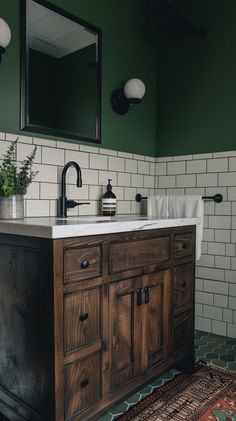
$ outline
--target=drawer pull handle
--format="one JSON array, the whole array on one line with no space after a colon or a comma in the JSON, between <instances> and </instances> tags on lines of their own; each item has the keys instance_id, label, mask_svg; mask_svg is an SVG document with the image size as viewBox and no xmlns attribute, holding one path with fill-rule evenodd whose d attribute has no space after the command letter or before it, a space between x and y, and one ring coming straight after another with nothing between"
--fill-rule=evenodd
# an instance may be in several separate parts
<instances>
[{"instance_id":1,"label":"drawer pull handle","mask_svg":"<svg viewBox=\"0 0 236 421\"><path fill-rule=\"evenodd\" d=\"M187 249L187 243L184 241L182 241L181 245L182 243L182 249Z\"/></svg>"},{"instance_id":2,"label":"drawer pull handle","mask_svg":"<svg viewBox=\"0 0 236 421\"><path fill-rule=\"evenodd\" d=\"M149 303L150 301L151 288L150 287L146 287L144 288L145 298L145 303Z\"/></svg>"},{"instance_id":3,"label":"drawer pull handle","mask_svg":"<svg viewBox=\"0 0 236 421\"><path fill-rule=\"evenodd\" d=\"M87 378L85 379L83 379L80 384L80 385L82 388L86 387L89 383L89 379Z\"/></svg>"},{"instance_id":4,"label":"drawer pull handle","mask_svg":"<svg viewBox=\"0 0 236 421\"><path fill-rule=\"evenodd\" d=\"M181 288L185 288L186 286L186 282L184 281L181 286L183 287Z\"/></svg>"},{"instance_id":5,"label":"drawer pull handle","mask_svg":"<svg viewBox=\"0 0 236 421\"><path fill-rule=\"evenodd\" d=\"M81 313L79 319L80 321L84 321L88 319L88 313Z\"/></svg>"},{"instance_id":6,"label":"drawer pull handle","mask_svg":"<svg viewBox=\"0 0 236 421\"><path fill-rule=\"evenodd\" d=\"M137 305L140 306L142 305L142 293L144 291L140 288L138 288L137 291Z\"/></svg>"},{"instance_id":7,"label":"drawer pull handle","mask_svg":"<svg viewBox=\"0 0 236 421\"><path fill-rule=\"evenodd\" d=\"M85 269L89 267L89 261L87 260L83 260L85 261L82 261L80 265L81 267L81 269Z\"/></svg>"}]
</instances>

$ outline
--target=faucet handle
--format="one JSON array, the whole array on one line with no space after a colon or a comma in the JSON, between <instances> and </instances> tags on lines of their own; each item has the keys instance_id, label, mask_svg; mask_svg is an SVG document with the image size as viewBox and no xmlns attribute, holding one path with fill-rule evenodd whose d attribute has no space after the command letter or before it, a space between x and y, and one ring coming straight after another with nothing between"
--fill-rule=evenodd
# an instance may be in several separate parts
<instances>
[{"instance_id":1,"label":"faucet handle","mask_svg":"<svg viewBox=\"0 0 236 421\"><path fill-rule=\"evenodd\" d=\"M86 204L90 204L90 202L77 202L73 200L67 200L66 203L66 207L69 208L74 208L74 207Z\"/></svg>"}]
</instances>

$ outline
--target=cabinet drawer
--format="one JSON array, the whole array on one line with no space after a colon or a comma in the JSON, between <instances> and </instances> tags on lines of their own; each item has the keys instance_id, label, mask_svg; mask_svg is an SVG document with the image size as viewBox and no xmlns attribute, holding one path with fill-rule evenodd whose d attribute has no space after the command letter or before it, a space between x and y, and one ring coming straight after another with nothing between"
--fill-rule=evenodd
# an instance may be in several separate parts
<instances>
[{"instance_id":1,"label":"cabinet drawer","mask_svg":"<svg viewBox=\"0 0 236 421\"><path fill-rule=\"evenodd\" d=\"M64 283L70 283L94 277L101 275L101 250L99 246L94 247L76 248L65 249L64 254Z\"/></svg>"},{"instance_id":2,"label":"cabinet drawer","mask_svg":"<svg viewBox=\"0 0 236 421\"><path fill-rule=\"evenodd\" d=\"M165 237L155 238L151 239L122 242L118 243L112 243L109 248L109 271L111 274L113 273L125 271L145 266L158 264L169 260L170 256L170 240L169 235Z\"/></svg>"},{"instance_id":3,"label":"cabinet drawer","mask_svg":"<svg viewBox=\"0 0 236 421\"><path fill-rule=\"evenodd\" d=\"M187 311L176 316L174 320L174 351L176 351L182 347L188 342L190 341L191 336L193 328L193 314L191 309Z\"/></svg>"},{"instance_id":4,"label":"cabinet drawer","mask_svg":"<svg viewBox=\"0 0 236 421\"><path fill-rule=\"evenodd\" d=\"M64 375L64 385L65 407L65 420L67 420L74 415L94 404L101 398L101 363L100 352L99 352L77 362L65 368Z\"/></svg>"},{"instance_id":5,"label":"cabinet drawer","mask_svg":"<svg viewBox=\"0 0 236 421\"><path fill-rule=\"evenodd\" d=\"M87 345L91 344L101 338L101 297L100 299L101 290L99 286L88 290L68 294L64 296L64 354L67 355L72 353Z\"/></svg>"},{"instance_id":6,"label":"cabinet drawer","mask_svg":"<svg viewBox=\"0 0 236 421\"><path fill-rule=\"evenodd\" d=\"M193 264L191 261L190 263L178 265L174 267L174 303L175 307L177 307L192 301L193 297L194 273L194 269Z\"/></svg>"},{"instance_id":7,"label":"cabinet drawer","mask_svg":"<svg viewBox=\"0 0 236 421\"><path fill-rule=\"evenodd\" d=\"M194 246L193 239L194 239L193 234L189 233L188 234L176 235L174 238L174 257L176 258L183 257L187 255L192 254L194 250Z\"/></svg>"}]
</instances>

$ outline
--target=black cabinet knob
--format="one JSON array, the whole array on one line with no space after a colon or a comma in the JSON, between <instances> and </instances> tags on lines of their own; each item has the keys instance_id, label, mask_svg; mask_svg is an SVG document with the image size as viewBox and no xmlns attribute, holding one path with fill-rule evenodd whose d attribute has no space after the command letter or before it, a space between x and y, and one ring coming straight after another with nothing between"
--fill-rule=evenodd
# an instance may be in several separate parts
<instances>
[{"instance_id":1,"label":"black cabinet knob","mask_svg":"<svg viewBox=\"0 0 236 421\"><path fill-rule=\"evenodd\" d=\"M83 379L80 383L80 385L82 388L87 386L89 383L89 379L87 378L85 379Z\"/></svg>"},{"instance_id":2,"label":"black cabinet knob","mask_svg":"<svg viewBox=\"0 0 236 421\"><path fill-rule=\"evenodd\" d=\"M187 243L184 241L182 241L182 248L185 249L187 248Z\"/></svg>"},{"instance_id":3,"label":"black cabinet knob","mask_svg":"<svg viewBox=\"0 0 236 421\"><path fill-rule=\"evenodd\" d=\"M88 319L88 313L81 313L79 319L80 321L84 321Z\"/></svg>"},{"instance_id":4,"label":"black cabinet knob","mask_svg":"<svg viewBox=\"0 0 236 421\"><path fill-rule=\"evenodd\" d=\"M80 265L82 269L85 269L89 267L89 261L87 260L85 260L81 262Z\"/></svg>"}]
</instances>

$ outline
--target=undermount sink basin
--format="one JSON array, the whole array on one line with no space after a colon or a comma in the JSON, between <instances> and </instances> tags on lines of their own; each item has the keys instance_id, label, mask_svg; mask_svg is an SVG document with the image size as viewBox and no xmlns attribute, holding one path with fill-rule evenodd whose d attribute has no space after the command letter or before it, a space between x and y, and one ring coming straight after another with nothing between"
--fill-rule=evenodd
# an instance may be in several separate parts
<instances>
[{"instance_id":1,"label":"undermount sink basin","mask_svg":"<svg viewBox=\"0 0 236 421\"><path fill-rule=\"evenodd\" d=\"M76 222L95 222L110 221L112 217L108 216L90 215L92 216L76 216L64 218L60 217L55 218L59 221Z\"/></svg>"}]
</instances>

